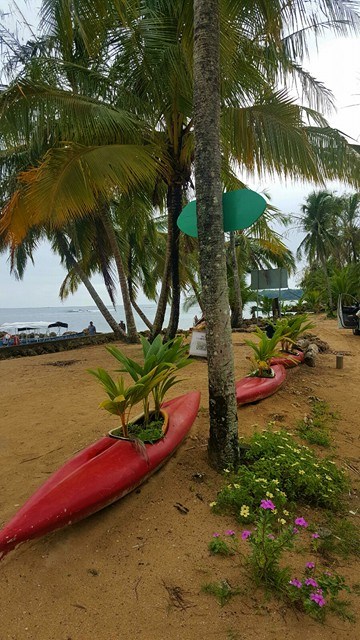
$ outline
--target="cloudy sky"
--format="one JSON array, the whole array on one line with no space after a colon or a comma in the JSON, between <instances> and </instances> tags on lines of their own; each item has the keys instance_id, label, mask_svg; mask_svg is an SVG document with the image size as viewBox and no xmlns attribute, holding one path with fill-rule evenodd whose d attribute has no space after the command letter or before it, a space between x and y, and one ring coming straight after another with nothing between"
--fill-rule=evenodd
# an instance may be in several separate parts
<instances>
[{"instance_id":1,"label":"cloudy sky","mask_svg":"<svg viewBox=\"0 0 360 640\"><path fill-rule=\"evenodd\" d=\"M337 38L329 35L319 42L318 51L314 49L309 60L304 65L314 76L332 90L336 100L336 111L328 117L330 124L354 139L360 141L360 38ZM59 264L59 260L52 252L45 244L39 247L35 254L35 266L28 265L23 281L19 282L9 275L9 265L5 255L0 256L0 308L56 306L60 304L58 294L61 283L65 276L65 271ZM264 181L248 181L249 186L260 191L264 189L270 191L272 203L285 213L299 214L300 208L307 195L314 187L310 184L285 182L271 179ZM82 285L76 294L67 300L65 304L77 306L94 304ZM286 233L285 241L292 250L296 249L302 237L294 227ZM106 299L105 289L100 276L94 276L93 284L105 301ZM31 9L25 7L24 12L31 21L34 17L34 7L39 5L39 2L31 2ZM349 189L338 183L329 183L327 187L341 193ZM291 281L292 286L296 284L296 278ZM23 7L25 3L17 2Z\"/></svg>"}]
</instances>

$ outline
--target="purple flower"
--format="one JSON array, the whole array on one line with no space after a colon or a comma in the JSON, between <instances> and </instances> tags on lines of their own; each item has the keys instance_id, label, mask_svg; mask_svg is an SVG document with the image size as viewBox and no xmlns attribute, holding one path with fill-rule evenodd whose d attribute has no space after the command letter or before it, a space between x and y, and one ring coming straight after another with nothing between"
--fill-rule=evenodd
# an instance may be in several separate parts
<instances>
[{"instance_id":1,"label":"purple flower","mask_svg":"<svg viewBox=\"0 0 360 640\"><path fill-rule=\"evenodd\" d=\"M326 603L326 602L322 595L318 593L311 593L310 596L310 600L314 601L319 607L323 607Z\"/></svg>"},{"instance_id":2,"label":"purple flower","mask_svg":"<svg viewBox=\"0 0 360 640\"><path fill-rule=\"evenodd\" d=\"M233 530L229 530L231 529L225 531L225 535L230 536L235 536L235 531Z\"/></svg>"},{"instance_id":3,"label":"purple flower","mask_svg":"<svg viewBox=\"0 0 360 640\"><path fill-rule=\"evenodd\" d=\"M295 519L295 525L306 528L307 526L308 528L308 524L303 517L300 517Z\"/></svg>"},{"instance_id":4,"label":"purple flower","mask_svg":"<svg viewBox=\"0 0 360 640\"><path fill-rule=\"evenodd\" d=\"M310 538L317 539L320 537L318 533L314 533L310 536L312 537Z\"/></svg>"},{"instance_id":5,"label":"purple flower","mask_svg":"<svg viewBox=\"0 0 360 640\"><path fill-rule=\"evenodd\" d=\"M313 562L307 562L309 563L305 563L307 564L305 565L307 569L314 569L315 567L315 563Z\"/></svg>"},{"instance_id":6,"label":"purple flower","mask_svg":"<svg viewBox=\"0 0 360 640\"><path fill-rule=\"evenodd\" d=\"M252 532L248 530L244 530L241 535L241 537L244 541L245 540L251 536Z\"/></svg>"},{"instance_id":7,"label":"purple flower","mask_svg":"<svg viewBox=\"0 0 360 640\"><path fill-rule=\"evenodd\" d=\"M295 578L291 580L289 584L293 585L294 586L299 589L302 587L302 583L297 579Z\"/></svg>"},{"instance_id":8,"label":"purple flower","mask_svg":"<svg viewBox=\"0 0 360 640\"><path fill-rule=\"evenodd\" d=\"M275 510L276 506L274 504L271 500L267 500L263 499L260 504L260 508L262 508L266 510L271 510L271 511Z\"/></svg>"},{"instance_id":9,"label":"purple flower","mask_svg":"<svg viewBox=\"0 0 360 640\"><path fill-rule=\"evenodd\" d=\"M294 527L293 528L293 534L298 534L299 532L298 528Z\"/></svg>"},{"instance_id":10,"label":"purple flower","mask_svg":"<svg viewBox=\"0 0 360 640\"><path fill-rule=\"evenodd\" d=\"M331 572L327 571L325 571L323 575L330 577L332 576Z\"/></svg>"},{"instance_id":11,"label":"purple flower","mask_svg":"<svg viewBox=\"0 0 360 640\"><path fill-rule=\"evenodd\" d=\"M272 534L268 534L268 539L273 540L275 539L275 536Z\"/></svg>"},{"instance_id":12,"label":"purple flower","mask_svg":"<svg viewBox=\"0 0 360 640\"><path fill-rule=\"evenodd\" d=\"M307 578L305 581L305 585L307 586L318 587L318 583L312 578Z\"/></svg>"},{"instance_id":13,"label":"purple flower","mask_svg":"<svg viewBox=\"0 0 360 640\"><path fill-rule=\"evenodd\" d=\"M213 533L213 537L216 538L220 537L220 534L218 533Z\"/></svg>"}]
</instances>

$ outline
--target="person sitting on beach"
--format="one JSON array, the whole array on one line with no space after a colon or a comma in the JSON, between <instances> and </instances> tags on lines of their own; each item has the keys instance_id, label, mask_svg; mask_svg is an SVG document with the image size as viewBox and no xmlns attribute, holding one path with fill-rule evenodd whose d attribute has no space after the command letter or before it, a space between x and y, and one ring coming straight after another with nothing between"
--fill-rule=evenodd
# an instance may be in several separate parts
<instances>
[{"instance_id":1,"label":"person sitting on beach","mask_svg":"<svg viewBox=\"0 0 360 640\"><path fill-rule=\"evenodd\" d=\"M91 320L88 327L88 332L91 336L92 335L96 334L96 328Z\"/></svg>"}]
</instances>

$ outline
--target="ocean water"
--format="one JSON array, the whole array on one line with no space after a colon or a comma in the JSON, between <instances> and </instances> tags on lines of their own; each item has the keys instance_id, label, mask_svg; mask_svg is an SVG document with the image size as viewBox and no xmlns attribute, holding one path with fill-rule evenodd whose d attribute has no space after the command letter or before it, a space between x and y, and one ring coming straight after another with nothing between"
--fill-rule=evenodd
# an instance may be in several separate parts
<instances>
[{"instance_id":1,"label":"ocean water","mask_svg":"<svg viewBox=\"0 0 360 640\"><path fill-rule=\"evenodd\" d=\"M88 327L90 320L95 325L97 332L103 333L112 331L111 329L96 306L62 306L53 307L31 308L6 308L0 309L0 331L5 330L11 333L16 333L17 327L27 327L37 329L41 333L45 333L48 325L58 321L68 324L68 329L61 329L60 334L67 330L72 331L79 332ZM179 324L179 328L184 329L189 329L193 324L193 319L196 314L199 318L201 314L199 307L194 307L188 312L181 311ZM156 311L156 305L148 303L140 306L151 322L154 319ZM112 307L108 307L113 316L119 322L121 320L125 321L125 314L122 306L118 305L115 312ZM147 329L146 326L134 310L134 313L137 329L141 331ZM166 328L169 317L169 311L168 309L164 325ZM57 329L52 329L52 331L57 331Z\"/></svg>"}]
</instances>

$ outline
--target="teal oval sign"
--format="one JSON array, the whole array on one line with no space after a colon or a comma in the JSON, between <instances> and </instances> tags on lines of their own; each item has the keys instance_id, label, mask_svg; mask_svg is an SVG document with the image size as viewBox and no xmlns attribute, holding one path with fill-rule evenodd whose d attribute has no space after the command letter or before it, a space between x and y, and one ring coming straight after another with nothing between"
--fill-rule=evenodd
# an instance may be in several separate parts
<instances>
[{"instance_id":1,"label":"teal oval sign","mask_svg":"<svg viewBox=\"0 0 360 640\"><path fill-rule=\"evenodd\" d=\"M265 199L259 194L249 189L243 189L224 193L222 197L223 213L223 225L226 232L244 229L250 227L264 212L267 204ZM198 237L196 207L196 199L187 204L182 211L177 222L179 229L191 237Z\"/></svg>"}]
</instances>

